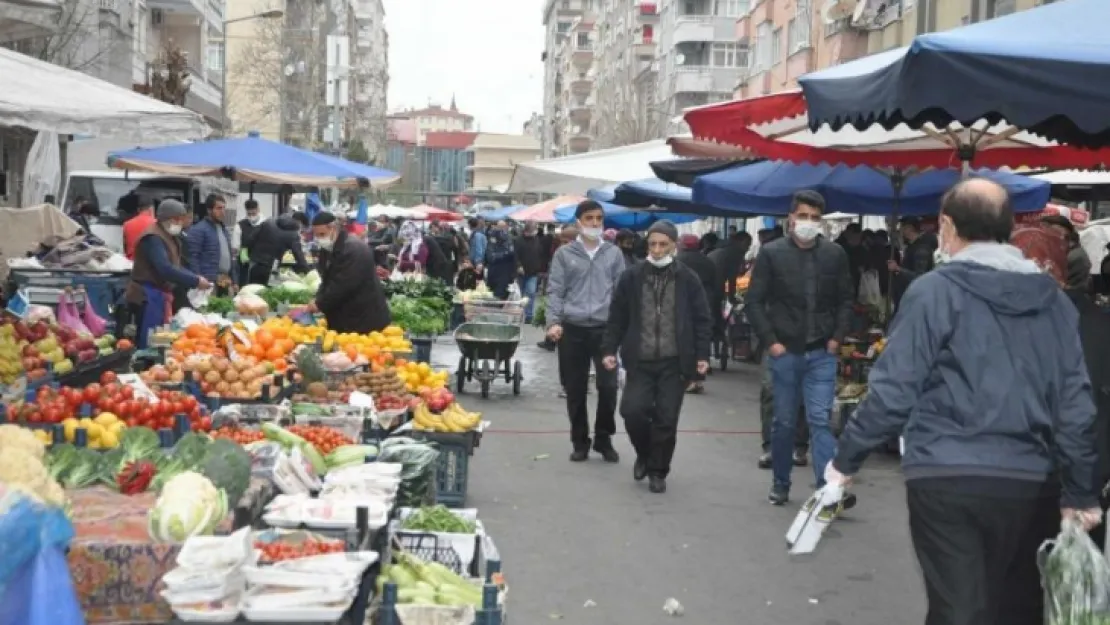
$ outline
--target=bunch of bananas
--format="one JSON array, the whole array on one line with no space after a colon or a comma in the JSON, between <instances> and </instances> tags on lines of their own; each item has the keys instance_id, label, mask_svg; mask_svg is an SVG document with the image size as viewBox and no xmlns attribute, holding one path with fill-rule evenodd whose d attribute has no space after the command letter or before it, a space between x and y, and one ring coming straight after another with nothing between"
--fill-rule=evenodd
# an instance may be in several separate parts
<instances>
[{"instance_id":1,"label":"bunch of bananas","mask_svg":"<svg viewBox=\"0 0 1110 625\"><path fill-rule=\"evenodd\" d=\"M459 433L474 430L479 424L481 420L481 413L466 412L458 403L452 403L445 410L438 414L431 412L426 403L420 403L413 410L413 429L420 431L444 432Z\"/></svg>"}]
</instances>

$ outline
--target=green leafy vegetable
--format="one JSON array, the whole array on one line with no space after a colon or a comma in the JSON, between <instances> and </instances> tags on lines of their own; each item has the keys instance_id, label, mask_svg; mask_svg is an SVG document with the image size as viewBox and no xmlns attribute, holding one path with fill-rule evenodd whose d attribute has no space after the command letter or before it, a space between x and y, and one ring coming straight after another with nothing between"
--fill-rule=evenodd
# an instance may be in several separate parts
<instances>
[{"instance_id":1,"label":"green leafy vegetable","mask_svg":"<svg viewBox=\"0 0 1110 625\"><path fill-rule=\"evenodd\" d=\"M77 448L75 458L67 473L62 480L62 485L70 489L82 488L92 485L99 479L103 460L99 452L86 448Z\"/></svg>"},{"instance_id":2,"label":"green leafy vegetable","mask_svg":"<svg viewBox=\"0 0 1110 625\"><path fill-rule=\"evenodd\" d=\"M68 443L62 443L51 447L46 458L46 467L49 475L55 482L62 482L68 473L78 462L80 458L76 447Z\"/></svg>"},{"instance_id":3,"label":"green leafy vegetable","mask_svg":"<svg viewBox=\"0 0 1110 625\"><path fill-rule=\"evenodd\" d=\"M416 298L405 295L394 295L389 302L392 321L413 335L422 336L433 336L441 333L447 328L451 307L451 302L441 299L432 297L420 297Z\"/></svg>"},{"instance_id":4,"label":"green leafy vegetable","mask_svg":"<svg viewBox=\"0 0 1110 625\"><path fill-rule=\"evenodd\" d=\"M210 297L207 304L204 308L204 312L222 315L227 315L235 310L234 302L232 298L226 297Z\"/></svg>"},{"instance_id":5,"label":"green leafy vegetable","mask_svg":"<svg viewBox=\"0 0 1110 625\"><path fill-rule=\"evenodd\" d=\"M403 529L435 532L473 534L476 529L476 523L462 518L452 512L442 504L430 507L421 507L404 520Z\"/></svg>"},{"instance_id":6,"label":"green leafy vegetable","mask_svg":"<svg viewBox=\"0 0 1110 625\"><path fill-rule=\"evenodd\" d=\"M240 445L225 439L217 439L209 445L206 456L200 472L211 481L216 488L225 491L230 506L236 506L248 488L251 472L251 457Z\"/></svg>"}]
</instances>

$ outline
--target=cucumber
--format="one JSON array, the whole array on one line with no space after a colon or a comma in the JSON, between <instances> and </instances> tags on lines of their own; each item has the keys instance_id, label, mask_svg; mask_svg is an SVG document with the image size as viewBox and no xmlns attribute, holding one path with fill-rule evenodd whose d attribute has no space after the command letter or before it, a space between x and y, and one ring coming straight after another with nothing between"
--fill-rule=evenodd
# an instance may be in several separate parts
<instances>
[{"instance_id":1,"label":"cucumber","mask_svg":"<svg viewBox=\"0 0 1110 625\"><path fill-rule=\"evenodd\" d=\"M295 416L318 417L326 417L332 415L331 409L319 404L301 402L292 405L292 411Z\"/></svg>"}]
</instances>

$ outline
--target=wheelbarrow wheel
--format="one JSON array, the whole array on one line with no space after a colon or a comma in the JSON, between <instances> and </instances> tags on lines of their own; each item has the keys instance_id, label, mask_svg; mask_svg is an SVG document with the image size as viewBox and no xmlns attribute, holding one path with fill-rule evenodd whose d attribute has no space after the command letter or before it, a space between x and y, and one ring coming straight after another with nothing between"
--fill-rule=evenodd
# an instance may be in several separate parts
<instances>
[{"instance_id":1,"label":"wheelbarrow wheel","mask_svg":"<svg viewBox=\"0 0 1110 625\"><path fill-rule=\"evenodd\" d=\"M466 357L462 356L460 359L456 375L456 392L460 394L464 392L464 385L467 373L466 366Z\"/></svg>"},{"instance_id":2,"label":"wheelbarrow wheel","mask_svg":"<svg viewBox=\"0 0 1110 625\"><path fill-rule=\"evenodd\" d=\"M512 386L513 394L519 396L521 388L521 383L523 379L521 362L516 361L513 366Z\"/></svg>"},{"instance_id":3,"label":"wheelbarrow wheel","mask_svg":"<svg viewBox=\"0 0 1110 625\"><path fill-rule=\"evenodd\" d=\"M489 395L491 380L487 379L480 380L481 386L481 395L483 399L488 399Z\"/></svg>"}]
</instances>

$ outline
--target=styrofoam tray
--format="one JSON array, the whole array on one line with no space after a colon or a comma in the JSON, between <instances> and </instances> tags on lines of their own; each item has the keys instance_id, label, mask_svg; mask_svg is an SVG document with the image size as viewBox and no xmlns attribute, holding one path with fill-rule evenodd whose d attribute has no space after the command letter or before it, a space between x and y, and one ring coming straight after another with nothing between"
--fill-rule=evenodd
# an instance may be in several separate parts
<instances>
[{"instance_id":1,"label":"styrofoam tray","mask_svg":"<svg viewBox=\"0 0 1110 625\"><path fill-rule=\"evenodd\" d=\"M363 479L374 476L389 477L399 478L404 466L400 463L380 462L371 462L343 468L328 474L326 478L329 481L351 477L357 477L357 479Z\"/></svg>"},{"instance_id":2,"label":"styrofoam tray","mask_svg":"<svg viewBox=\"0 0 1110 625\"><path fill-rule=\"evenodd\" d=\"M388 524L390 506L376 499L356 499L348 497L322 500L314 499L305 499L299 502L291 500L284 501L278 506L270 505L271 511L263 516L263 520L273 526L287 528L303 526L320 529L340 529L355 528L357 524L357 507L367 507L369 515L368 528L377 530Z\"/></svg>"},{"instance_id":3,"label":"styrofoam tray","mask_svg":"<svg viewBox=\"0 0 1110 625\"><path fill-rule=\"evenodd\" d=\"M323 572L340 573L346 576L359 577L362 573L379 559L379 554L374 551L358 551L356 552L330 553L282 561L274 564L271 568L291 571L308 572Z\"/></svg>"},{"instance_id":4,"label":"styrofoam tray","mask_svg":"<svg viewBox=\"0 0 1110 625\"><path fill-rule=\"evenodd\" d=\"M253 553L249 528L244 528L228 536L198 536L187 539L184 544L176 559L177 565L188 568L200 568L217 569L230 568L244 563Z\"/></svg>"},{"instance_id":5,"label":"styrofoam tray","mask_svg":"<svg viewBox=\"0 0 1110 625\"><path fill-rule=\"evenodd\" d=\"M330 607L334 605L343 605L344 611L355 598L358 586L355 582L346 585L327 588L297 589L292 590L274 586L256 586L250 589L244 597L240 607L245 614L249 610L294 610L306 607ZM285 620L298 620L291 617Z\"/></svg>"},{"instance_id":6,"label":"styrofoam tray","mask_svg":"<svg viewBox=\"0 0 1110 625\"><path fill-rule=\"evenodd\" d=\"M171 609L180 620L186 622L226 623L235 621L239 614L239 596L234 596L222 602L219 608L211 609L196 609L193 604L171 604Z\"/></svg>"},{"instance_id":7,"label":"styrofoam tray","mask_svg":"<svg viewBox=\"0 0 1110 625\"><path fill-rule=\"evenodd\" d=\"M257 622L283 622L313 623L318 622L331 623L339 620L349 607L349 604L344 605L272 609L273 608L242 608L242 614L248 621Z\"/></svg>"},{"instance_id":8,"label":"styrofoam tray","mask_svg":"<svg viewBox=\"0 0 1110 625\"><path fill-rule=\"evenodd\" d=\"M291 512L264 514L263 521L273 527L292 529L303 527L311 529L333 530L342 529L354 529L357 525L357 516L354 508L350 508L351 515L342 514L328 518L313 516L307 513L295 515ZM378 515L369 514L367 526L370 530L377 530L386 526L389 520L388 510L380 510Z\"/></svg>"},{"instance_id":9,"label":"styrofoam tray","mask_svg":"<svg viewBox=\"0 0 1110 625\"><path fill-rule=\"evenodd\" d=\"M185 594L217 588L225 584L227 580L239 571L244 565L255 565L262 553L258 551L253 549L251 555L243 563L221 569L176 567L163 575L162 581L166 586L168 591L173 594Z\"/></svg>"},{"instance_id":10,"label":"styrofoam tray","mask_svg":"<svg viewBox=\"0 0 1110 625\"><path fill-rule=\"evenodd\" d=\"M196 588L183 592L173 592L168 589L164 589L159 593L166 602L172 605L218 602L232 596L241 594L246 586L245 578L239 570L232 575L228 576L220 584L203 588Z\"/></svg>"}]
</instances>

